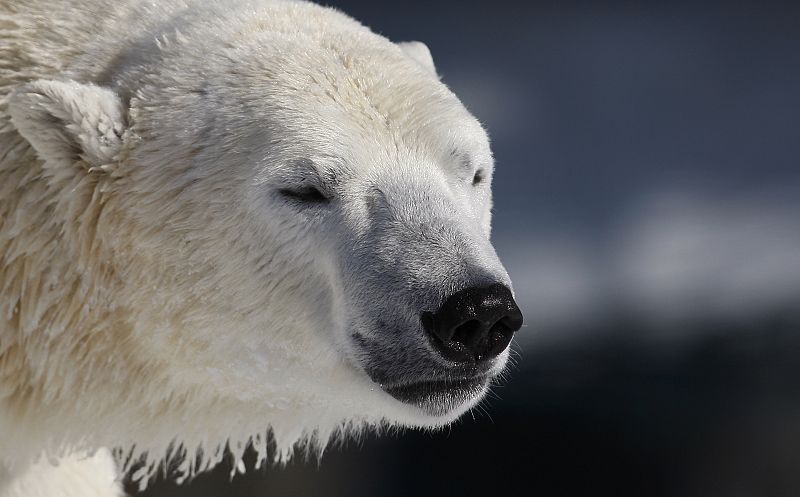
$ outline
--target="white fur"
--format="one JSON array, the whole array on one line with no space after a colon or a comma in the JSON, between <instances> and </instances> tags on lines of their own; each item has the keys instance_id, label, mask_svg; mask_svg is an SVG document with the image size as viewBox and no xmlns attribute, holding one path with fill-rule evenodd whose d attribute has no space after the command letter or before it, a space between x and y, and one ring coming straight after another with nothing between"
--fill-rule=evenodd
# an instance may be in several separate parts
<instances>
[{"instance_id":1,"label":"white fur","mask_svg":"<svg viewBox=\"0 0 800 497\"><path fill-rule=\"evenodd\" d=\"M45 497L64 496L87 497L123 497L121 483L116 477L116 464L108 449L101 449L91 455L75 453L66 456L55 462L43 458L18 473L14 479L0 477L0 494L6 497Z\"/></svg>"},{"instance_id":2,"label":"white fur","mask_svg":"<svg viewBox=\"0 0 800 497\"><path fill-rule=\"evenodd\" d=\"M418 330L420 310L433 309L457 289L489 280L511 285L489 242L492 158L484 130L437 77L425 45L397 46L337 11L302 2L258 0L145 2L136 0L11 0L0 5L0 459L9 475L19 475L43 452L55 458L112 446L123 466L144 456L146 465L135 477L145 484L161 460L185 453L181 472L187 477L220 461L226 443L236 459L250 442L265 459L268 429L280 460L300 447L319 452L334 434L392 425L436 427L450 422L479 400L485 389L436 415L392 398L365 373L368 364L389 370L400 379L440 367ZM328 190L334 200L326 211L297 207L278 192L310 183ZM494 361L490 374L501 372L508 352ZM408 363L390 363L397 354L412 353ZM472 186L474 171L481 170L486 182ZM355 333L373 348L362 348L352 339ZM386 318L383 332L374 323Z\"/></svg>"}]
</instances>

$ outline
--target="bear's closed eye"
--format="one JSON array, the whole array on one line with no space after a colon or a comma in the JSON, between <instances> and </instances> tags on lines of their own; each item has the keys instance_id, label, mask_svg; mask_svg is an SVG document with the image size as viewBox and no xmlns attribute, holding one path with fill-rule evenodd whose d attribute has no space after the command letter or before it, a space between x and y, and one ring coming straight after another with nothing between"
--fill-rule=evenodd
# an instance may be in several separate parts
<instances>
[{"instance_id":1,"label":"bear's closed eye","mask_svg":"<svg viewBox=\"0 0 800 497\"><path fill-rule=\"evenodd\" d=\"M306 186L294 189L287 188L279 190L280 194L295 201L311 204L321 204L329 202L330 198L324 194L317 188L313 186Z\"/></svg>"}]
</instances>

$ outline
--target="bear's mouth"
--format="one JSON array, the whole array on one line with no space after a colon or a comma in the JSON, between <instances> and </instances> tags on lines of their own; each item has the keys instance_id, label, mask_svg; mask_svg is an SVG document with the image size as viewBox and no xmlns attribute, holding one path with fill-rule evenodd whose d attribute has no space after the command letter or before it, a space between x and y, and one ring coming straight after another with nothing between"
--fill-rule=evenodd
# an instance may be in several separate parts
<instances>
[{"instance_id":1,"label":"bear's mouth","mask_svg":"<svg viewBox=\"0 0 800 497\"><path fill-rule=\"evenodd\" d=\"M443 415L482 395L486 389L490 380L487 375L467 378L438 380L428 380L398 385L383 385L383 390L399 401L416 406L433 415Z\"/></svg>"}]
</instances>

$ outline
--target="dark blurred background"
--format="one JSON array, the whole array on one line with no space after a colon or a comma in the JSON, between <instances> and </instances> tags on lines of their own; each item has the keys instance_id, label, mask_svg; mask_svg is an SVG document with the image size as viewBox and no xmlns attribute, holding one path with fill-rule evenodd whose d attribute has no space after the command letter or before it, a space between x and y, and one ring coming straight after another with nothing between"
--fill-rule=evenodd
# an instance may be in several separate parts
<instances>
[{"instance_id":1,"label":"dark blurred background","mask_svg":"<svg viewBox=\"0 0 800 497\"><path fill-rule=\"evenodd\" d=\"M649 497L795 497L800 489L800 3L756 2L556 1L546 2L372 1L344 0L331 3L394 41L421 40L429 45L442 78L489 129L496 158L494 242L511 275L528 324L516 338L516 363L508 380L479 408L445 431L430 433L408 431L329 448L320 462L296 460L287 466L251 471L230 481L228 465L180 487L159 481L145 496L453 496L490 495Z\"/></svg>"}]
</instances>

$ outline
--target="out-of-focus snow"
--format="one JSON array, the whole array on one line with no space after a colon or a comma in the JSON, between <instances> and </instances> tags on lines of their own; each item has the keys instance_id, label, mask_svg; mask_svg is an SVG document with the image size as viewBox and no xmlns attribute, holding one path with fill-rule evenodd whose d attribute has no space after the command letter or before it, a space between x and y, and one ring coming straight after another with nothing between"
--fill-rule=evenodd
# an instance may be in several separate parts
<instances>
[{"instance_id":1,"label":"out-of-focus snow","mask_svg":"<svg viewBox=\"0 0 800 497\"><path fill-rule=\"evenodd\" d=\"M525 313L528 332L519 333L522 345L535 337L548 338L552 334L569 337L569 329L583 329L586 322L623 314L647 325L645 329L664 330L679 335L683 324L710 321L722 323L761 317L772 312L795 309L800 302L800 196L776 192L747 198L729 198L671 192L654 195L627 211L634 213L611 230L605 242L543 234L539 239L529 235L520 239L498 232L495 243L514 281L516 295Z\"/></svg>"}]
</instances>

